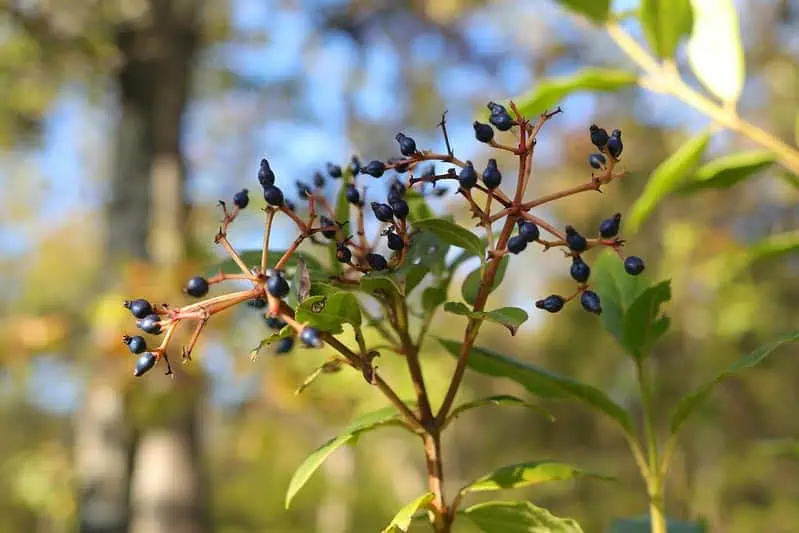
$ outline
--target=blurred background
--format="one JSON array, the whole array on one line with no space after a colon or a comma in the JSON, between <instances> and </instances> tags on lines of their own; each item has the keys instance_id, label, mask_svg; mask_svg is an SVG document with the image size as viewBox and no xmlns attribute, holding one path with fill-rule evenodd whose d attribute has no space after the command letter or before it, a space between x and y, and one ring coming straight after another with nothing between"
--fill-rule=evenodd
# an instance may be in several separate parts
<instances>
[{"instance_id":1,"label":"blurred background","mask_svg":"<svg viewBox=\"0 0 799 533\"><path fill-rule=\"evenodd\" d=\"M605 34L547 0L316 0L3 0L0 4L0 515L0 533L373 532L382 529L399 506L426 490L421 445L406 434L390 429L368 435L353 448L339 449L285 512L283 502L289 478L301 459L359 413L382 406L382 397L352 370L324 377L299 396L293 392L323 356L303 349L282 357L267 349L254 363L246 356L268 332L263 320L249 307L213 319L193 357L173 382L158 368L139 381L132 377L133 360L119 339L135 327L121 301L137 297L179 303L185 278L209 270L220 256L212 241L220 216L216 202L247 186L253 193L253 207L231 228L231 241L242 249L260 247L262 228L256 171L260 157L267 157L289 197L296 179L307 181L330 160L344 165L354 153L366 160L396 156L395 132L412 134L421 148L444 148L436 126L446 109L455 154L484 163L488 152L473 140L471 123L489 100L502 101L528 91L544 80L588 65L633 68ZM726 257L770 235L799 229L797 185L776 165L738 187L665 201L627 247L645 259L653 279L673 279L672 330L657 349L658 404L662 413L690 387L733 361L737 356L799 323L799 258L796 253L753 263L731 281L723 277ZM794 345L750 374L729 381L685 431L667 496L670 515L706 519L710 532L799 532L799 458L770 443L799 437L799 353ZM622 438L611 423L578 405L554 404L555 424L525 410L476 411L462 417L445 436L444 455L449 491L502 464L551 457L619 478L618 482L583 480L538 486L521 495L559 515L576 518L587 532L604 531L614 517L644 513L647 498ZM561 103L565 111L540 136L531 195L585 182L589 123L623 129L628 177L601 195L575 196L542 212L555 223L587 228L634 203L653 168L708 120L673 99L632 88L608 94L575 93ZM501 327L485 324L478 343L603 387L636 413L633 367L596 319L572 305L556 316L534 312L533 300L569 288L568 263L556 254L531 251L514 261L493 303L522 306L532 317L513 338ZM799 4L793 0L739 0L747 68L740 113L782 139L791 140L799 96ZM422 357L434 401L440 401L454 362L431 341ZM526 392L512 383L468 374L460 396ZM450 194L430 201L434 211L469 220L460 197ZM750 147L739 136L715 134L710 149L716 155ZM385 356L380 371L409 396L402 368ZM461 318L440 313L431 332L446 335L463 327ZM276 247L285 246L294 236L289 225L279 226ZM626 0L613 5L618 10L636 7Z\"/></svg>"}]
</instances>

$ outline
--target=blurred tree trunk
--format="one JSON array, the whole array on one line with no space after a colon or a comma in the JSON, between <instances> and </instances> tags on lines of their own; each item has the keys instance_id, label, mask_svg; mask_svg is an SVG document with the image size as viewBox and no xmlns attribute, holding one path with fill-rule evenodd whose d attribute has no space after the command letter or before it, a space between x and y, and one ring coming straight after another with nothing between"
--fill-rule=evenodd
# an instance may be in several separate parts
<instances>
[{"instance_id":1,"label":"blurred tree trunk","mask_svg":"<svg viewBox=\"0 0 799 533\"><path fill-rule=\"evenodd\" d=\"M109 262L118 265L130 260L150 261L162 272L174 271L186 248L185 162L181 148L182 127L199 40L199 21L202 1L149 0L146 14L116 29L116 40L123 59L115 79L119 97L119 121L116 133L116 146L107 219L107 251ZM167 420L134 435L122 391L101 381L90 389L77 428L77 469L81 485L80 530L85 533L113 533L200 532L207 531L197 453L196 417L200 398L195 387L176 391L171 397L184 393L178 409L171 409ZM152 403L166 400L151 398Z\"/></svg>"}]
</instances>

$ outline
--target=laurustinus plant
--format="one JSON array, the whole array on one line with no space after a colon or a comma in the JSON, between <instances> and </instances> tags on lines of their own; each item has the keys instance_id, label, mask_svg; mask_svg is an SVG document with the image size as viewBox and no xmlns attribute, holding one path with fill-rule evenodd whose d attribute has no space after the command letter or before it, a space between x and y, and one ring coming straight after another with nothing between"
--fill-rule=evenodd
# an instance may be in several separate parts
<instances>
[{"instance_id":1,"label":"laurustinus plant","mask_svg":"<svg viewBox=\"0 0 799 533\"><path fill-rule=\"evenodd\" d=\"M622 132L592 125L586 130L597 151L587 156L590 177L582 184L530 200L526 199L539 131L561 112L560 108L531 119L522 116L511 101L508 107L489 101L489 123L473 122L474 136L490 150L513 155L516 169L502 168L494 156L482 162L459 159L450 145L444 116L440 123L445 151L421 150L415 140L402 131L395 136L401 157L363 163L355 156L344 166L327 162L326 175L315 173L311 183L294 182L298 203L291 203L266 158L261 161L256 175L265 201L263 247L257 251L237 252L228 239L228 228L251 203L247 188L234 194L231 207L220 201L223 219L214 240L231 257L213 275L191 277L183 291L196 301L180 307L152 304L144 298L125 301L141 332L161 338L151 344L141 335L122 337L135 357L134 376L141 376L160 364L171 375L172 339L182 323L194 328L187 344L178 349L183 362L189 361L202 332L213 316L243 303L261 313L272 332L252 353L253 357L270 344L277 354L289 354L299 347L317 350L302 356L320 358L320 366L297 390L302 390L318 376L352 367L392 405L361 417L315 451L298 467L287 489L286 507L331 452L366 432L388 425L402 427L422 441L429 490L401 509L384 531L407 530L412 520L427 520L437 533L450 532L455 519L464 515L485 532L509 531L507 521L539 531L579 532L581 527L572 519L559 518L527 501L494 501L463 507L468 493L521 487L585 475L585 471L557 461L533 461L501 467L453 492L445 484L441 435L460 413L484 405L515 405L544 410L512 395L494 396L456 405L456 397L467 366L477 371L512 379L540 397L580 399L619 422L644 478L651 501L651 530L665 533L663 482L675 446L673 436L660 455L652 419L651 394L646 355L670 324L659 308L669 297L668 281L652 285L644 279L645 263L639 256L624 254L621 213L612 214L595 228L559 227L536 214L540 206L582 193L598 192L625 174L617 168L623 153ZM572 302L599 318L636 360L645 416L643 441L637 436L631 416L597 388L474 345L484 321L500 323L513 335L529 314L517 307L488 308L489 295L502 283L509 259L534 261L533 248L543 252L560 249L575 287L571 293L543 295L534 302L534 309L557 314ZM422 356L434 316L442 310L467 320L460 338L435 340L457 361L440 406L432 406L425 381ZM405 359L415 398L403 400L377 369L376 359L389 351ZM455 222L452 217L434 217L425 199L453 191L467 204L476 230ZM270 241L276 216L288 217L297 229L296 237L285 250L273 250ZM682 401L672 422L673 434L720 378ZM461 284L462 301L446 301L457 268L475 257L480 263ZM212 287L235 279L248 288L209 296ZM328 250L325 262L306 252L312 245ZM788 337L752 357L749 366L769 354ZM324 195L329 179L339 183L334 200ZM371 181L379 179L389 182L377 198ZM373 328L380 342L372 346L363 332ZM587 256L606 249L595 262Z\"/></svg>"}]
</instances>

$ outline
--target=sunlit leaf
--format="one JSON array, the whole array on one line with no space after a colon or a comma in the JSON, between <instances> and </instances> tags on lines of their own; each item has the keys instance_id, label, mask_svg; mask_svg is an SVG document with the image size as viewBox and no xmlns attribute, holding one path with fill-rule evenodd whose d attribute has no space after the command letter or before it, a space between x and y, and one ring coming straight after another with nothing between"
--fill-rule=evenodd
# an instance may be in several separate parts
<instances>
[{"instance_id":1,"label":"sunlit leaf","mask_svg":"<svg viewBox=\"0 0 799 533\"><path fill-rule=\"evenodd\" d=\"M673 435L677 433L691 414L695 412L708 398L714 390L716 386L728 378L742 371L756 366L766 359L782 346L799 340L799 330L794 331L758 348L742 357L718 375L681 399L678 403L671 417L670 428Z\"/></svg>"},{"instance_id":2,"label":"sunlit leaf","mask_svg":"<svg viewBox=\"0 0 799 533\"><path fill-rule=\"evenodd\" d=\"M710 136L709 132L705 131L691 138L669 157L658 165L651 175L643 192L633 205L625 221L625 229L628 235L636 231L640 226L651 214L662 199L682 185L684 181L694 170L703 154Z\"/></svg>"},{"instance_id":3,"label":"sunlit leaf","mask_svg":"<svg viewBox=\"0 0 799 533\"><path fill-rule=\"evenodd\" d=\"M734 103L738 101L743 87L745 73L744 56L738 17L733 0L691 0L693 11L693 28L687 47L689 63L695 75L708 90L723 101Z\"/></svg>"},{"instance_id":4,"label":"sunlit leaf","mask_svg":"<svg viewBox=\"0 0 799 533\"><path fill-rule=\"evenodd\" d=\"M467 276L462 286L462 296L467 303L474 306L480 287L481 273L481 269L479 266ZM489 293L493 292L503 281L510 256L506 255L501 258L497 270L494 280ZM487 264L482 268L489 268Z\"/></svg>"},{"instance_id":5,"label":"sunlit leaf","mask_svg":"<svg viewBox=\"0 0 799 533\"><path fill-rule=\"evenodd\" d=\"M625 71L612 69L584 68L571 75L547 78L537 83L534 89L513 99L520 113L524 116L530 118L537 116L545 111L554 109L570 94L581 91L609 92L634 85L637 80L637 75Z\"/></svg>"},{"instance_id":6,"label":"sunlit leaf","mask_svg":"<svg viewBox=\"0 0 799 533\"><path fill-rule=\"evenodd\" d=\"M585 476L606 479L613 479L608 477L588 472L568 464L556 461L544 460L521 463L505 466L479 478L462 489L462 493L489 491L520 488L551 481L567 480Z\"/></svg>"},{"instance_id":7,"label":"sunlit leaf","mask_svg":"<svg viewBox=\"0 0 799 533\"><path fill-rule=\"evenodd\" d=\"M606 21L608 17L610 9L610 0L555 0L560 4L569 9L585 16L592 21L596 23L601 23Z\"/></svg>"},{"instance_id":8,"label":"sunlit leaf","mask_svg":"<svg viewBox=\"0 0 799 533\"><path fill-rule=\"evenodd\" d=\"M776 158L772 152L760 150L736 153L721 157L702 165L691 178L681 185L678 190L681 194L692 193L700 190L726 188L730 187L755 175L775 162Z\"/></svg>"},{"instance_id":9,"label":"sunlit leaf","mask_svg":"<svg viewBox=\"0 0 799 533\"><path fill-rule=\"evenodd\" d=\"M470 518L484 533L584 533L576 521L555 516L545 509L536 506L529 502L523 501L492 501L474 505L464 510L464 514Z\"/></svg>"},{"instance_id":10,"label":"sunlit leaf","mask_svg":"<svg viewBox=\"0 0 799 533\"><path fill-rule=\"evenodd\" d=\"M632 422L628 413L616 403L602 390L569 377L563 376L522 361L481 348L472 347L467 364L473 370L488 375L512 379L532 393L545 398L579 400L587 405L604 413L616 421L628 433L632 433ZM438 338L440 342L447 352L457 358L460 352L461 342L442 339Z\"/></svg>"},{"instance_id":11,"label":"sunlit leaf","mask_svg":"<svg viewBox=\"0 0 799 533\"><path fill-rule=\"evenodd\" d=\"M394 532L398 529L402 531L407 531L410 525L414 515L417 511L426 507L434 498L433 492L427 492L412 501L401 508L394 517L388 526L384 529L382 533L390 533Z\"/></svg>"},{"instance_id":12,"label":"sunlit leaf","mask_svg":"<svg viewBox=\"0 0 799 533\"><path fill-rule=\"evenodd\" d=\"M469 251L481 258L485 255L485 248L480 238L469 230L443 218L433 218L418 221L412 224L415 229L431 232L449 244Z\"/></svg>"},{"instance_id":13,"label":"sunlit leaf","mask_svg":"<svg viewBox=\"0 0 799 533\"><path fill-rule=\"evenodd\" d=\"M514 406L523 407L535 410L543 414L552 421L555 418L549 412L539 406L534 405L527 402L514 396L508 395L498 395L479 399L460 405L452 410L447 420L447 425L461 414L469 410L485 406Z\"/></svg>"},{"instance_id":14,"label":"sunlit leaf","mask_svg":"<svg viewBox=\"0 0 799 533\"><path fill-rule=\"evenodd\" d=\"M693 23L693 18L690 0L642 0L640 10L640 18L644 33L651 48L657 57L665 59L670 59L674 57L678 44L682 37L691 34Z\"/></svg>"},{"instance_id":15,"label":"sunlit leaf","mask_svg":"<svg viewBox=\"0 0 799 533\"><path fill-rule=\"evenodd\" d=\"M445 311L458 315L489 321L505 326L514 336L518 327L528 319L528 313L522 309L515 307L505 307L487 312L477 312L472 310L461 302L447 302L444 307Z\"/></svg>"},{"instance_id":16,"label":"sunlit leaf","mask_svg":"<svg viewBox=\"0 0 799 533\"><path fill-rule=\"evenodd\" d=\"M625 518L615 519L612 523L609 533L651 533L651 524L649 515L643 515L638 517ZM706 529L704 525L700 523L676 520L672 519L667 519L667 533L705 533Z\"/></svg>"},{"instance_id":17,"label":"sunlit leaf","mask_svg":"<svg viewBox=\"0 0 799 533\"><path fill-rule=\"evenodd\" d=\"M308 298L298 306L295 319L301 323L306 323L321 330L336 333L341 332L341 324L348 323L356 327L361 325L361 314L359 302L352 293L341 291L328 296L313 296Z\"/></svg>"}]
</instances>

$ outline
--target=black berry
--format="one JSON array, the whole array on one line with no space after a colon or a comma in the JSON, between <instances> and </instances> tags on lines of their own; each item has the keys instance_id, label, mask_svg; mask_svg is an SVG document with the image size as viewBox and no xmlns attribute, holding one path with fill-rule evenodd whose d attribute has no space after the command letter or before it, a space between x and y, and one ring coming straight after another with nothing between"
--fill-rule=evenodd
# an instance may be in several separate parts
<instances>
[{"instance_id":1,"label":"black berry","mask_svg":"<svg viewBox=\"0 0 799 533\"><path fill-rule=\"evenodd\" d=\"M146 342L144 338L138 335L136 336L124 336L122 340L128 347L132 354L136 354L143 353L146 349Z\"/></svg>"},{"instance_id":2,"label":"black berry","mask_svg":"<svg viewBox=\"0 0 799 533\"><path fill-rule=\"evenodd\" d=\"M621 138L621 131L616 129L612 133L606 147L608 152L614 159L618 159L621 154L623 150L623 144Z\"/></svg>"},{"instance_id":3,"label":"black berry","mask_svg":"<svg viewBox=\"0 0 799 533\"><path fill-rule=\"evenodd\" d=\"M332 163L331 161L326 164L327 174L333 178L342 178L342 168L338 165Z\"/></svg>"},{"instance_id":4,"label":"black berry","mask_svg":"<svg viewBox=\"0 0 799 533\"><path fill-rule=\"evenodd\" d=\"M285 354L290 353L293 348L294 344L294 337L284 337L279 340L276 347L275 352L278 354Z\"/></svg>"},{"instance_id":5,"label":"black berry","mask_svg":"<svg viewBox=\"0 0 799 533\"><path fill-rule=\"evenodd\" d=\"M385 164L381 161L377 160L373 160L367 164L365 168L361 168L361 172L372 176L376 178L380 177L384 174L385 170Z\"/></svg>"},{"instance_id":6,"label":"black berry","mask_svg":"<svg viewBox=\"0 0 799 533\"><path fill-rule=\"evenodd\" d=\"M489 120L489 122L501 131L507 131L513 126L514 122L512 118L505 108L501 105L490 101L487 105L491 113Z\"/></svg>"},{"instance_id":7,"label":"black berry","mask_svg":"<svg viewBox=\"0 0 799 533\"><path fill-rule=\"evenodd\" d=\"M272 316L265 316L265 322L269 328L276 331L280 331L286 324L283 320L278 317Z\"/></svg>"},{"instance_id":8,"label":"black berry","mask_svg":"<svg viewBox=\"0 0 799 533\"><path fill-rule=\"evenodd\" d=\"M346 198L348 202L354 205L359 205L360 201L360 196L359 192L353 184L347 184L346 193L345 191Z\"/></svg>"},{"instance_id":9,"label":"black berry","mask_svg":"<svg viewBox=\"0 0 799 533\"><path fill-rule=\"evenodd\" d=\"M267 289L271 295L277 298L283 298L289 294L289 284L282 275L278 273L269 277L267 281Z\"/></svg>"},{"instance_id":10,"label":"black berry","mask_svg":"<svg viewBox=\"0 0 799 533\"><path fill-rule=\"evenodd\" d=\"M409 207L406 201L401 198L392 202L391 203L391 207L397 219L404 220L408 216L409 212Z\"/></svg>"},{"instance_id":11,"label":"black berry","mask_svg":"<svg viewBox=\"0 0 799 533\"><path fill-rule=\"evenodd\" d=\"M270 206L281 207L284 203L284 197L282 192L277 186L271 185L264 189L264 198Z\"/></svg>"},{"instance_id":12,"label":"black berry","mask_svg":"<svg viewBox=\"0 0 799 533\"><path fill-rule=\"evenodd\" d=\"M336 235L337 229L337 224L332 220L324 216L320 216L320 223L321 227L326 228L333 228L331 229L326 229L321 232L326 237L330 239L334 239Z\"/></svg>"},{"instance_id":13,"label":"black berry","mask_svg":"<svg viewBox=\"0 0 799 533\"><path fill-rule=\"evenodd\" d=\"M603 220L600 224L599 231L602 238L608 239L614 237L618 234L620 226L621 217L621 213L616 213L610 218Z\"/></svg>"},{"instance_id":14,"label":"black berry","mask_svg":"<svg viewBox=\"0 0 799 533\"><path fill-rule=\"evenodd\" d=\"M572 278L576 281L580 283L584 283L588 280L590 276L591 270L588 264L583 261L581 257L575 256L572 263L570 270L570 274Z\"/></svg>"},{"instance_id":15,"label":"black berry","mask_svg":"<svg viewBox=\"0 0 799 533\"><path fill-rule=\"evenodd\" d=\"M402 155L409 157L416 153L417 149L414 139L401 133L398 133L395 138L399 144Z\"/></svg>"},{"instance_id":16,"label":"black berry","mask_svg":"<svg viewBox=\"0 0 799 533\"><path fill-rule=\"evenodd\" d=\"M514 254L517 254L525 250L528 242L522 235L517 235L512 237L508 240L507 247L510 252Z\"/></svg>"},{"instance_id":17,"label":"black berry","mask_svg":"<svg viewBox=\"0 0 799 533\"><path fill-rule=\"evenodd\" d=\"M148 371L155 365L156 359L155 355L150 352L146 352L141 354L137 361L134 372L134 377L140 377Z\"/></svg>"},{"instance_id":18,"label":"black berry","mask_svg":"<svg viewBox=\"0 0 799 533\"><path fill-rule=\"evenodd\" d=\"M624 268L627 273L634 276L638 275L644 271L645 267L644 261L640 257L634 256L628 256L624 261Z\"/></svg>"},{"instance_id":19,"label":"black berry","mask_svg":"<svg viewBox=\"0 0 799 533\"><path fill-rule=\"evenodd\" d=\"M188 281L186 286L185 291L190 296L199 298L205 296L208 292L209 286L208 281L204 278L200 276L195 276Z\"/></svg>"},{"instance_id":20,"label":"black berry","mask_svg":"<svg viewBox=\"0 0 799 533\"><path fill-rule=\"evenodd\" d=\"M588 311L597 315L601 314L602 310L599 296L594 292L589 290L585 290L581 296L581 303L583 308Z\"/></svg>"},{"instance_id":21,"label":"black berry","mask_svg":"<svg viewBox=\"0 0 799 533\"><path fill-rule=\"evenodd\" d=\"M236 193L233 197L233 201L234 205L240 209L243 209L247 207L249 203L248 189L243 189Z\"/></svg>"},{"instance_id":22,"label":"black berry","mask_svg":"<svg viewBox=\"0 0 799 533\"><path fill-rule=\"evenodd\" d=\"M266 307L267 306L267 302L265 298L255 298L247 301L247 305L254 308L258 309L262 309Z\"/></svg>"},{"instance_id":23,"label":"black berry","mask_svg":"<svg viewBox=\"0 0 799 533\"><path fill-rule=\"evenodd\" d=\"M467 161L464 167L459 174L458 179L460 186L465 189L469 189L475 186L477 182L478 177L476 172L471 161Z\"/></svg>"},{"instance_id":24,"label":"black berry","mask_svg":"<svg viewBox=\"0 0 799 533\"><path fill-rule=\"evenodd\" d=\"M361 163L358 157L356 156L352 156L351 161L349 167L350 173L354 176L360 173L361 169Z\"/></svg>"},{"instance_id":25,"label":"black berry","mask_svg":"<svg viewBox=\"0 0 799 533\"><path fill-rule=\"evenodd\" d=\"M519 231L519 235L523 237L528 242L532 242L537 240L540 236L540 230L535 223L523 220L520 220L518 225Z\"/></svg>"},{"instance_id":26,"label":"black berry","mask_svg":"<svg viewBox=\"0 0 799 533\"><path fill-rule=\"evenodd\" d=\"M336 249L336 257L338 261L342 263L349 264L352 258L352 253L350 249L343 243L338 243Z\"/></svg>"},{"instance_id":27,"label":"black berry","mask_svg":"<svg viewBox=\"0 0 799 533\"><path fill-rule=\"evenodd\" d=\"M398 201L402 201L403 199L403 193L399 192L396 190L392 188L393 189L390 189L387 196L387 200L389 204L392 204Z\"/></svg>"},{"instance_id":28,"label":"black berry","mask_svg":"<svg viewBox=\"0 0 799 533\"><path fill-rule=\"evenodd\" d=\"M403 173L407 171L409 167L410 162L400 158L393 158L387 162L392 165L394 170L399 173Z\"/></svg>"},{"instance_id":29,"label":"black berry","mask_svg":"<svg viewBox=\"0 0 799 533\"><path fill-rule=\"evenodd\" d=\"M571 250L576 252L580 252L584 251L587 247L587 242L585 238L576 231L571 225L566 226L566 241L568 246Z\"/></svg>"},{"instance_id":30,"label":"black berry","mask_svg":"<svg viewBox=\"0 0 799 533\"><path fill-rule=\"evenodd\" d=\"M406 190L405 186L399 179L395 178L391 183L389 189L390 193L393 193L397 195L401 198L404 194Z\"/></svg>"},{"instance_id":31,"label":"black berry","mask_svg":"<svg viewBox=\"0 0 799 533\"><path fill-rule=\"evenodd\" d=\"M137 322L137 326L143 331L147 333L156 335L161 332L160 317L156 314L151 314Z\"/></svg>"},{"instance_id":32,"label":"black berry","mask_svg":"<svg viewBox=\"0 0 799 533\"><path fill-rule=\"evenodd\" d=\"M382 222L392 222L394 217L394 213L390 205L376 202L372 202L371 207L377 219Z\"/></svg>"},{"instance_id":33,"label":"black berry","mask_svg":"<svg viewBox=\"0 0 799 533\"><path fill-rule=\"evenodd\" d=\"M385 270L388 265L387 260L382 255L375 253L371 253L366 256L367 263L374 270Z\"/></svg>"},{"instance_id":34,"label":"black berry","mask_svg":"<svg viewBox=\"0 0 799 533\"><path fill-rule=\"evenodd\" d=\"M541 300L536 301L535 305L537 308L545 310L551 313L557 313L564 307L565 301L561 296L553 294Z\"/></svg>"},{"instance_id":35,"label":"black berry","mask_svg":"<svg viewBox=\"0 0 799 533\"><path fill-rule=\"evenodd\" d=\"M123 306L129 309L133 315L135 317L140 319L145 317L153 312L153 309L151 305L147 300L141 299L138 299L130 301L124 301Z\"/></svg>"},{"instance_id":36,"label":"black berry","mask_svg":"<svg viewBox=\"0 0 799 533\"><path fill-rule=\"evenodd\" d=\"M609 138L608 134L606 130L597 126L596 124L592 124L589 128L590 136L592 144L600 149L604 147L607 143Z\"/></svg>"},{"instance_id":37,"label":"black berry","mask_svg":"<svg viewBox=\"0 0 799 533\"><path fill-rule=\"evenodd\" d=\"M593 168L598 170L604 168L606 164L606 159L604 155L600 153L594 153L589 156L589 165Z\"/></svg>"},{"instance_id":38,"label":"black berry","mask_svg":"<svg viewBox=\"0 0 799 533\"><path fill-rule=\"evenodd\" d=\"M274 173L270 167L269 162L265 159L261 159L260 163L260 167L258 173L258 178L259 182L264 189L274 185L275 177Z\"/></svg>"},{"instance_id":39,"label":"black berry","mask_svg":"<svg viewBox=\"0 0 799 533\"><path fill-rule=\"evenodd\" d=\"M397 251L402 250L404 246L404 242L402 238L397 234L393 232L390 232L386 235L388 243L388 248L392 250Z\"/></svg>"},{"instance_id":40,"label":"black berry","mask_svg":"<svg viewBox=\"0 0 799 533\"><path fill-rule=\"evenodd\" d=\"M296 184L298 195L300 199L308 199L312 195L312 191L310 187L305 183L301 181L297 181Z\"/></svg>"},{"instance_id":41,"label":"black berry","mask_svg":"<svg viewBox=\"0 0 799 533\"><path fill-rule=\"evenodd\" d=\"M322 346L322 342L319 330L309 326L305 326L300 334L300 338L303 343L304 344L309 347L315 347L317 348Z\"/></svg>"},{"instance_id":42,"label":"black berry","mask_svg":"<svg viewBox=\"0 0 799 533\"><path fill-rule=\"evenodd\" d=\"M318 171L314 173L313 180L314 186L318 189L322 189L325 185L325 179L322 173Z\"/></svg>"},{"instance_id":43,"label":"black berry","mask_svg":"<svg viewBox=\"0 0 799 533\"><path fill-rule=\"evenodd\" d=\"M492 127L488 124L481 123L477 121L474 121L473 125L475 136L477 140L484 143L488 143L492 141L494 136L494 131Z\"/></svg>"},{"instance_id":44,"label":"black berry","mask_svg":"<svg viewBox=\"0 0 799 533\"><path fill-rule=\"evenodd\" d=\"M501 184L502 177L497 165L496 159L490 158L482 175L483 181L487 188L493 190Z\"/></svg>"}]
</instances>

